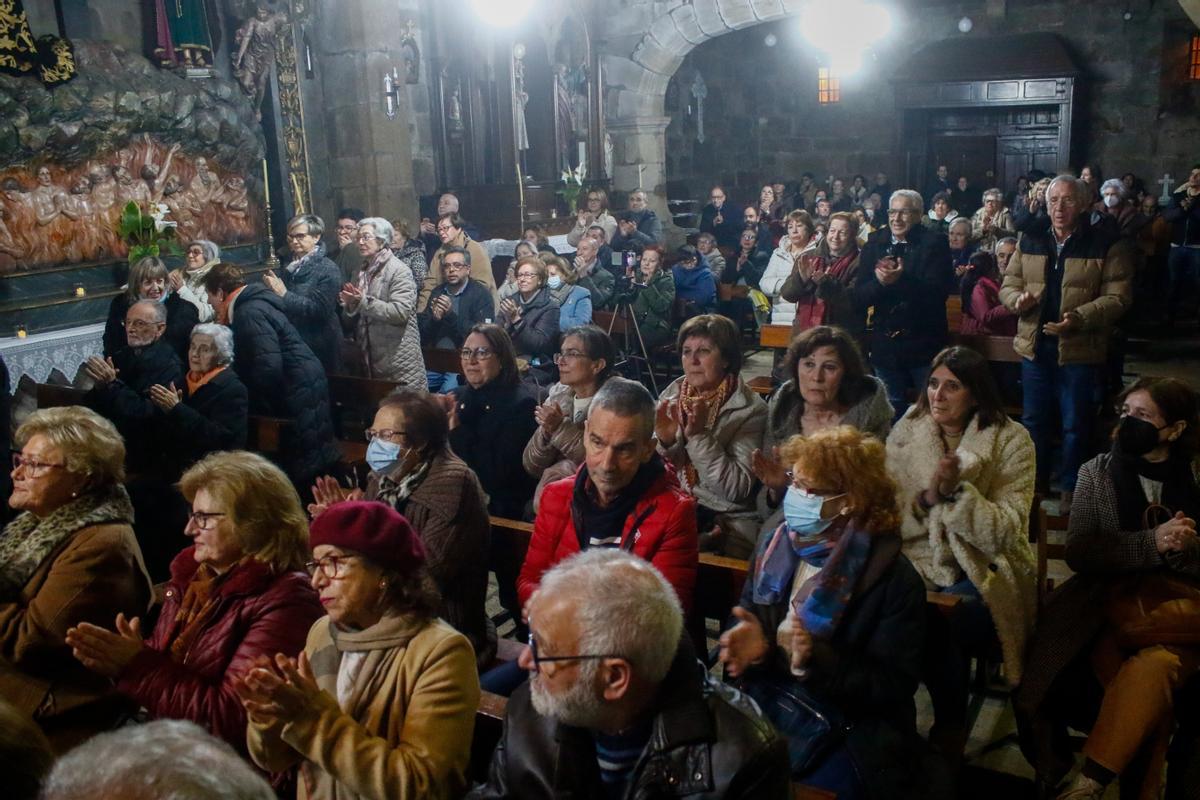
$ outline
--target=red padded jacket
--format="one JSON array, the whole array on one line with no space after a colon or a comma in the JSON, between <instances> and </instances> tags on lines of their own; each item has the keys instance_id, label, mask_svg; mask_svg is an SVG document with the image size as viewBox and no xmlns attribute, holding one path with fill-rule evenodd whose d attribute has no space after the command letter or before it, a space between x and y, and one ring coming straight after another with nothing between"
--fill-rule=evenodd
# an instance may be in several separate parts
<instances>
[{"instance_id":1,"label":"red padded jacket","mask_svg":"<svg viewBox=\"0 0 1200 800\"><path fill-rule=\"evenodd\" d=\"M309 629L324 613L307 575L299 570L276 575L267 564L250 558L241 563L215 588L212 597L217 602L206 627L193 640L180 663L172 660L166 650L180 624L175 620L187 587L198 567L190 546L172 560L171 573L157 625L143 649L121 675L117 688L147 709L152 717L193 721L246 756L246 713L233 688L234 679L243 675L259 655L272 657L279 652L294 657L303 649Z\"/></svg>"},{"instance_id":2,"label":"red padded jacket","mask_svg":"<svg viewBox=\"0 0 1200 800\"><path fill-rule=\"evenodd\" d=\"M695 500L678 488L669 471L657 479L639 500L624 524L621 547L653 564L674 588L686 613L690 609L698 566L698 538ZM518 579L519 602L524 606L538 586L544 573L559 562L580 550L571 508L576 477L570 477L549 484L544 491L527 554Z\"/></svg>"}]
</instances>

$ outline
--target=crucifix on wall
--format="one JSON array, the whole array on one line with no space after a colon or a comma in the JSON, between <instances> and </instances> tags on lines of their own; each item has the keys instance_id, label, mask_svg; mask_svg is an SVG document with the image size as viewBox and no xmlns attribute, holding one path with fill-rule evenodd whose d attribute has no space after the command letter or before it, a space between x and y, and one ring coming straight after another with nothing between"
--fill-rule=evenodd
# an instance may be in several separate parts
<instances>
[{"instance_id":1,"label":"crucifix on wall","mask_svg":"<svg viewBox=\"0 0 1200 800\"><path fill-rule=\"evenodd\" d=\"M1158 181L1163 187L1160 198L1160 202L1164 204L1170 201L1171 193L1170 187L1172 183L1172 179L1169 173L1164 173L1163 177Z\"/></svg>"},{"instance_id":2,"label":"crucifix on wall","mask_svg":"<svg viewBox=\"0 0 1200 800\"><path fill-rule=\"evenodd\" d=\"M696 101L697 119L697 131L696 138L698 142L703 143L705 140L704 125L704 102L708 92L706 84L701 74L697 71L689 91Z\"/></svg>"}]
</instances>

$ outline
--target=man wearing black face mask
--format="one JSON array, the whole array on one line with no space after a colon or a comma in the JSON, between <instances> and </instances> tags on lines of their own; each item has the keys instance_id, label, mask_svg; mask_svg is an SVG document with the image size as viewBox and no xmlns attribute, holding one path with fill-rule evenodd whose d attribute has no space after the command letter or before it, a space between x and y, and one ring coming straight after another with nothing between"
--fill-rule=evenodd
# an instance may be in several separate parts
<instances>
[{"instance_id":1,"label":"man wearing black face mask","mask_svg":"<svg viewBox=\"0 0 1200 800\"><path fill-rule=\"evenodd\" d=\"M1065 559L1077 575L1058 590L1040 614L1039 628L1029 646L1021 688L1014 697L1025 752L1031 755L1040 775L1056 776L1063 766L1037 762L1037 755L1054 753L1054 747L1040 737L1052 738L1059 721L1083 712L1097 717L1084 748L1085 766L1059 800L1098 800L1116 777L1144 796L1157 796L1173 718L1180 719L1184 736L1171 743L1179 758L1173 756L1171 778L1170 796L1200 797L1200 781L1183 763L1196 755L1195 708L1174 708L1176 691L1200 675L1200 648L1171 639L1166 625L1150 626L1143 639L1118 649L1109 617L1112 600L1130 594L1140 604L1146 587L1152 585L1156 596L1200 579L1200 550L1195 521L1200 515L1200 490L1190 465L1200 451L1200 398L1187 384L1172 378L1141 378L1121 398L1122 415L1111 452L1098 456L1080 467ZM1057 686L1096 683L1089 665L1107 663L1101 708L1069 708ZM1126 771L1136 753L1155 753L1143 769ZM1081 689L1072 698L1097 696ZM1082 662L1084 674L1067 673ZM1183 581L1169 583L1171 575Z\"/></svg>"}]
</instances>

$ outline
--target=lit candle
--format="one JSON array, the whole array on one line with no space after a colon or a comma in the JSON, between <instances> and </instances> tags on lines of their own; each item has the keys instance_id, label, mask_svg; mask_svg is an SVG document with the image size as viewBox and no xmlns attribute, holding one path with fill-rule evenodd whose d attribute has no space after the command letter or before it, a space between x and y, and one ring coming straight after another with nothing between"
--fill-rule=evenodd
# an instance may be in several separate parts
<instances>
[{"instance_id":1,"label":"lit candle","mask_svg":"<svg viewBox=\"0 0 1200 800\"><path fill-rule=\"evenodd\" d=\"M262 161L263 174L264 180L264 201L268 206L270 202L269 195L269 186L268 167L265 157Z\"/></svg>"},{"instance_id":2,"label":"lit candle","mask_svg":"<svg viewBox=\"0 0 1200 800\"><path fill-rule=\"evenodd\" d=\"M84 285L76 285L74 291L75 297L82 297L86 296L86 291Z\"/></svg>"},{"instance_id":3,"label":"lit candle","mask_svg":"<svg viewBox=\"0 0 1200 800\"><path fill-rule=\"evenodd\" d=\"M638 166L638 181L637 188L639 189L643 188L643 175L644 165L640 164Z\"/></svg>"},{"instance_id":4,"label":"lit candle","mask_svg":"<svg viewBox=\"0 0 1200 800\"><path fill-rule=\"evenodd\" d=\"M18 327L16 333L17 338L21 339L25 339L27 336L26 328L22 325Z\"/></svg>"}]
</instances>

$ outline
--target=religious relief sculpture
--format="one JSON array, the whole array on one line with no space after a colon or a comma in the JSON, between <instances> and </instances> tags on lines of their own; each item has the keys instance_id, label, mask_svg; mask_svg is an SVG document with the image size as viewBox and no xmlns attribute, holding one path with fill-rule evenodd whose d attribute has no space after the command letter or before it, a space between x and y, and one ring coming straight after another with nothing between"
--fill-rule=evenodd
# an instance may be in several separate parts
<instances>
[{"instance_id":1,"label":"religious relief sculpture","mask_svg":"<svg viewBox=\"0 0 1200 800\"><path fill-rule=\"evenodd\" d=\"M268 7L260 6L253 17L247 20L235 33L235 51L232 62L235 77L245 93L250 96L259 122L262 115L262 105L272 64L275 59L278 36L288 23L286 15L282 12L272 13Z\"/></svg>"},{"instance_id":2,"label":"religious relief sculpture","mask_svg":"<svg viewBox=\"0 0 1200 800\"><path fill-rule=\"evenodd\" d=\"M461 82L455 79L454 86L446 105L446 113L447 127L452 135L461 134L464 130L461 94ZM443 72L443 85L448 77L447 73Z\"/></svg>"},{"instance_id":3,"label":"religious relief sculpture","mask_svg":"<svg viewBox=\"0 0 1200 800\"><path fill-rule=\"evenodd\" d=\"M401 50L405 67L405 83L411 85L418 84L420 80L420 50L416 33L416 23L412 20L407 20L401 32Z\"/></svg>"},{"instance_id":4,"label":"religious relief sculpture","mask_svg":"<svg viewBox=\"0 0 1200 800\"><path fill-rule=\"evenodd\" d=\"M21 165L0 170L0 274L49 266L125 258L128 249L117 233L120 210L131 199L145 209L160 202L168 207L170 219L177 223L181 240L205 238L221 244L235 244L256 239L259 215L252 212L242 175L227 174L206 155L186 156L177 143L165 148L147 135L114 153L72 167L44 164L33 167Z\"/></svg>"},{"instance_id":5,"label":"religious relief sculpture","mask_svg":"<svg viewBox=\"0 0 1200 800\"><path fill-rule=\"evenodd\" d=\"M213 62L214 44L210 29L219 29L218 19L211 16L212 8L206 0L152 0L155 25L155 39L154 54L161 66L180 67L191 70L193 75L198 71L208 75Z\"/></svg>"}]
</instances>

